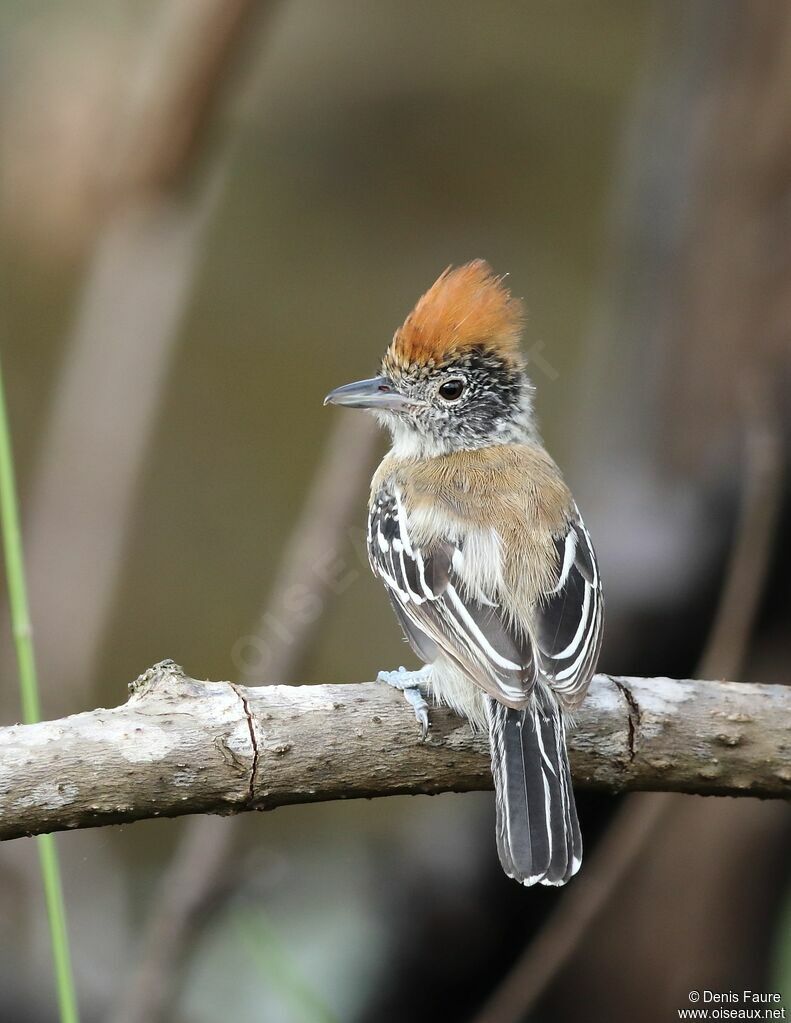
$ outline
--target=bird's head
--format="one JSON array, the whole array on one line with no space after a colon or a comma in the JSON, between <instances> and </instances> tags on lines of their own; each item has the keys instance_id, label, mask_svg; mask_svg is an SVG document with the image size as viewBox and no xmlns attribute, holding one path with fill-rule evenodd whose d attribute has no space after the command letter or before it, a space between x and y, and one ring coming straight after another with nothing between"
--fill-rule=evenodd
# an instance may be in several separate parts
<instances>
[{"instance_id":1,"label":"bird's head","mask_svg":"<svg viewBox=\"0 0 791 1023\"><path fill-rule=\"evenodd\" d=\"M532 389L518 345L524 319L522 303L513 297L484 260L476 260L458 268L445 270L419 301L397 332L382 361L380 376L335 388L324 402L374 411L392 433L395 448L400 454L426 457L458 450L523 441L534 435Z\"/></svg>"}]
</instances>

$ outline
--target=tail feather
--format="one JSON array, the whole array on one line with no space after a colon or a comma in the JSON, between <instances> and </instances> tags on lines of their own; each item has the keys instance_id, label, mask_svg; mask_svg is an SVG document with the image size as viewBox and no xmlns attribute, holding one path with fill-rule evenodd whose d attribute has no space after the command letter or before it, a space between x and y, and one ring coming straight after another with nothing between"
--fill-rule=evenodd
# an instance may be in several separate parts
<instances>
[{"instance_id":1,"label":"tail feather","mask_svg":"<svg viewBox=\"0 0 791 1023\"><path fill-rule=\"evenodd\" d=\"M575 805L565 741L565 727L561 712L551 694L536 689L531 705L523 710L513 710L490 698L487 702L489 715L492 768L496 791L498 852L505 872L524 884L562 885L579 870L582 853L581 835Z\"/></svg>"}]
</instances>

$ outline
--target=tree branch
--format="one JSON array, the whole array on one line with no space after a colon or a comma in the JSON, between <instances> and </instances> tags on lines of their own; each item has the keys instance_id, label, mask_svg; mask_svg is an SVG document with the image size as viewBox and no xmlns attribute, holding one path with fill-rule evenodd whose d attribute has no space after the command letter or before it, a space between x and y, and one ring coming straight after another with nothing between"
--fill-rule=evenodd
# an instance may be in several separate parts
<instances>
[{"instance_id":1,"label":"tree branch","mask_svg":"<svg viewBox=\"0 0 791 1023\"><path fill-rule=\"evenodd\" d=\"M194 813L229 813L331 799L486 789L491 787L487 743L445 708L433 709L430 741L421 744L412 711L398 693L381 684L248 687L190 679L170 660L152 667L133 684L129 702L111 710L98 709L56 721L0 728L0 841L38 833ZM640 789L791 798L791 688L778 685L626 678L598 675L568 741L576 783L609 791Z\"/></svg>"}]
</instances>

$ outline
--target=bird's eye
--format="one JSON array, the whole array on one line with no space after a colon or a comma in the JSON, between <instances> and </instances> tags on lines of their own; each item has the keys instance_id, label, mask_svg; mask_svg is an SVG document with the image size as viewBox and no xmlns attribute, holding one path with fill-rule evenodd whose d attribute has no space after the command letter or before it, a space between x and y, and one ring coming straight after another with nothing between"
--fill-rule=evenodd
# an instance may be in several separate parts
<instances>
[{"instance_id":1,"label":"bird's eye","mask_svg":"<svg viewBox=\"0 0 791 1023\"><path fill-rule=\"evenodd\" d=\"M439 393L442 398L449 401L454 401L459 399L464 391L465 387L465 382L460 379L452 379L444 382L439 388Z\"/></svg>"}]
</instances>

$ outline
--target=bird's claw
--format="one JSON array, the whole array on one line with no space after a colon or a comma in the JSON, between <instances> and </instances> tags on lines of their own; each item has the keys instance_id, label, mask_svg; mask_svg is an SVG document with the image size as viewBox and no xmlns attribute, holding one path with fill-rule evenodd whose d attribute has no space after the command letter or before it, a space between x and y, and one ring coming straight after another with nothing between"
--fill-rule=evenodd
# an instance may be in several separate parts
<instances>
[{"instance_id":1,"label":"bird's claw","mask_svg":"<svg viewBox=\"0 0 791 1023\"><path fill-rule=\"evenodd\" d=\"M403 692L404 697L412 707L416 718L421 728L421 742L426 740L430 726L428 705L421 690L421 684L425 685L430 674L430 665L418 671L409 671L402 665L397 671L380 671L377 676L377 680L385 683Z\"/></svg>"}]
</instances>

